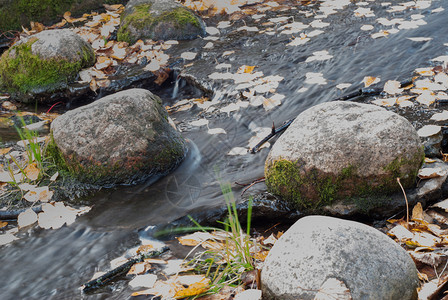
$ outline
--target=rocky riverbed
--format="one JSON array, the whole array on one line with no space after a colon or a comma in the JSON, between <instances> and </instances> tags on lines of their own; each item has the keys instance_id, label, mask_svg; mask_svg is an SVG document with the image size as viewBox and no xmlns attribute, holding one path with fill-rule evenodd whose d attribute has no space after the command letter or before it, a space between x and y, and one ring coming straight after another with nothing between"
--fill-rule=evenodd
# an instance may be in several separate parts
<instances>
[{"instance_id":1,"label":"rocky riverbed","mask_svg":"<svg viewBox=\"0 0 448 300\"><path fill-rule=\"evenodd\" d=\"M142 41L128 46L115 42L114 32L119 27L116 21L118 7L111 11L109 20L100 14L92 14L82 21L65 18L66 22L77 26L73 31L87 39L96 53L96 64L66 86L62 93L56 93L49 100L38 107L38 111L62 113L69 109L120 90L135 87L149 88L160 96L177 128L187 140L189 150L180 166L166 177L130 187L116 187L99 191L82 200L85 205L94 205L91 211L70 224L54 231L41 231L36 227L28 227L12 234L20 240L2 248L2 263L18 276L2 279L9 289L1 292L3 298L22 296L49 297L48 291L54 290L54 295L71 297L80 296L72 284L53 277L66 278L75 272L82 280L77 286L88 281L93 273L92 268L108 269L109 261L137 242L135 231L149 225L166 224L188 213L211 212L203 220L209 222L215 208L223 205L219 182L251 182L264 176L264 161L271 146L268 142L256 155L246 151L271 132L272 122L277 126L308 108L350 93L370 84L382 90L380 95L365 94L353 100L385 107L400 114L409 120L417 131L425 125L435 125L431 132L419 131L427 154L444 160L444 102L447 88L442 74L446 74L446 28L439 26L446 18L446 4L438 1L419 1L407 4L366 2L352 3L325 1L298 5L287 1L278 1L245 6L226 6L236 11L231 14L209 16L203 11L207 37L187 41L155 42ZM418 202L425 204L445 198L445 162L439 160L441 172L407 191L411 208ZM339 216L350 215L364 221L373 217L385 219L403 211L405 204L401 193L393 195L395 210L352 215L348 206L327 207L327 213ZM252 186L239 201L255 196L255 213L260 221L272 215L272 206L263 204L275 196L266 193L266 186L262 183ZM115 291L105 289L91 296L119 298L130 294L132 289L124 279L114 285ZM58 169L49 169L46 180L40 181L38 187L49 186L47 197L53 186L56 193L64 188L62 173L51 181ZM2 97L2 112L8 120L15 107L21 110L35 110L18 102L5 93ZM59 264L67 258L61 249L64 243L72 243L71 257L78 273ZM273 208L280 218L288 218L292 221L302 214L280 205ZM115 26L106 42L91 32L101 32L106 24ZM39 287L32 283L34 277L43 272L53 279ZM2 134L4 148L9 148L14 137L7 128L8 138ZM396 82L402 81L417 75L410 87L396 86ZM42 259L36 263L29 251L42 251ZM36 201L22 200L23 204L44 202L40 190ZM52 121L56 116L38 113L42 120ZM52 272L42 271L49 262L53 265ZM16 144L2 157L19 149ZM243 188L233 185L234 192L241 192ZM9 223L4 231L11 230L15 223ZM26 264L34 267L25 275ZM80 210L70 216L78 216L85 211ZM31 167L25 174L33 177ZM19 194L31 192L20 188ZM12 200L4 196L5 205ZM306 290L321 288L303 286ZM427 160L426 169L433 169ZM82 249L92 249L87 255ZM248 208L241 204L241 212ZM47 92L38 97L48 97ZM350 283L344 282L351 291Z\"/></svg>"}]
</instances>

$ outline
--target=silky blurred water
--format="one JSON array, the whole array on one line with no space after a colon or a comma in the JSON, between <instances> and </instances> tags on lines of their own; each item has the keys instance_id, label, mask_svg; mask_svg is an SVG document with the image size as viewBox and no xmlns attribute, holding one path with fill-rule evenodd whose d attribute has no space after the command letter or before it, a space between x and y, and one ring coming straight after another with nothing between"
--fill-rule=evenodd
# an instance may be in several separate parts
<instances>
[{"instance_id":1,"label":"silky blurred water","mask_svg":"<svg viewBox=\"0 0 448 300\"><path fill-rule=\"evenodd\" d=\"M238 112L202 115L198 108L175 113L171 115L189 142L190 148L188 156L176 171L154 183L150 182L136 186L104 190L96 194L91 200L94 205L92 211L78 219L76 223L58 230L44 230L32 229L19 240L0 249L1 280L0 299L120 299L127 298L131 292L126 285L117 283L93 295L83 295L79 289L98 269L107 270L109 261L137 243L137 230L146 226L168 222L195 210L203 210L218 206L223 203L219 182L247 182L263 176L264 161L269 149L263 149L255 155L228 156L228 152L235 147L246 147L250 138L255 135L254 128L267 128L294 117L307 108L342 95L342 91L335 88L339 83L352 83L345 93L361 88L361 82L364 76L379 76L383 82L390 80L401 80L411 77L414 68L431 66L431 58L447 54L448 32L448 3L444 1L433 1L431 7L421 10L408 10L398 13L388 13L379 0L368 4L377 16L370 18L354 16L355 4L350 4L343 10L324 19L332 25L322 29L324 33L313 38L306 44L295 47L287 46L291 39L290 35L277 33L271 36L258 33L231 31L245 24L236 21L234 27L222 31L221 37L212 50L201 49L207 41L199 40L183 42L169 54L175 57L186 51L199 52L198 58L188 72L211 86L217 98L223 103L235 101L235 87L232 81L211 81L208 77L218 62L232 64L230 71L234 73L240 65L253 65L266 76L279 75L284 77L276 92L286 95L282 105L268 112L261 107L242 108ZM411 14L422 14L427 24L415 29L403 30L384 38L372 39L369 32L359 30L363 24L375 25L375 32L383 28L375 19L381 17L410 19ZM304 78L307 72L321 72L327 81L327 85L307 85ZM304 62L312 53L326 49L334 58L324 61ZM268 12L269 17L294 15L294 21L310 22L295 10L275 13ZM172 105L177 99L171 99L172 95L182 95L172 88L182 90L182 82L176 88L173 81L173 87L162 95L167 105ZM188 123L204 116L210 120L208 126L195 127ZM211 135L207 133L208 128L223 128L227 134ZM432 37L431 41L421 42L410 41L408 37ZM235 50L234 56L223 58L221 53L230 50ZM252 189L251 194L263 191L265 187L261 184ZM440 6L446 10L436 13L430 11ZM235 195L239 194L242 188L234 186ZM308 87L307 91L299 93L301 87ZM255 25L246 21L248 27Z\"/></svg>"}]
</instances>

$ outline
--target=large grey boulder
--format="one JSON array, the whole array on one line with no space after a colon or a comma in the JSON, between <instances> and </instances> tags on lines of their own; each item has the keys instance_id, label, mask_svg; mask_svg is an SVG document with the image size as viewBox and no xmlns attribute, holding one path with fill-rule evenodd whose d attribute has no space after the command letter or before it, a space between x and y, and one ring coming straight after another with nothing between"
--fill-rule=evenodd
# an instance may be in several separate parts
<instances>
[{"instance_id":1,"label":"large grey boulder","mask_svg":"<svg viewBox=\"0 0 448 300\"><path fill-rule=\"evenodd\" d=\"M181 135L169 124L168 115L159 98L148 91L143 89L130 89L107 96L90 104L70 111L56 118L51 125L51 132L53 140L50 146L50 152L56 159L61 167L65 167L74 175L80 179L89 183L102 184L132 183L136 181L140 181L154 174L164 174L176 167L185 156L186 144Z\"/></svg>"},{"instance_id":2,"label":"large grey boulder","mask_svg":"<svg viewBox=\"0 0 448 300\"><path fill-rule=\"evenodd\" d=\"M95 54L90 44L85 41L79 36L68 29L56 29L54 30L46 30L31 36L21 39L2 55L0 59L0 83L16 100L24 102L29 102L34 99L35 94L50 93L55 90L66 87L68 82L74 79L82 68L92 66L95 61Z\"/></svg>"},{"instance_id":3,"label":"large grey boulder","mask_svg":"<svg viewBox=\"0 0 448 300\"><path fill-rule=\"evenodd\" d=\"M419 283L416 266L407 252L387 236L375 229L361 223L323 216L309 216L301 219L285 232L269 252L261 273L261 280L264 299L299 300L313 299L324 283L334 279L342 282L349 290L354 300L381 299L399 300L417 299L417 288Z\"/></svg>"},{"instance_id":4,"label":"large grey boulder","mask_svg":"<svg viewBox=\"0 0 448 300\"><path fill-rule=\"evenodd\" d=\"M355 203L361 211L367 211L376 205L384 205L383 199L376 204L371 195L384 195L401 190L396 180L399 176L405 189L414 186L416 175L423 161L424 156L423 147L413 126L405 118L377 106L350 102L335 101L317 105L301 113L273 146L266 160L265 167L266 183L269 191L294 204L296 208L312 210L326 205L330 205L340 200L347 204Z\"/></svg>"},{"instance_id":5,"label":"large grey boulder","mask_svg":"<svg viewBox=\"0 0 448 300\"><path fill-rule=\"evenodd\" d=\"M118 40L127 42L132 44L139 39L168 40L171 39L181 40L192 39L206 34L204 22L191 10L173 0L130 0L127 5L124 13L121 18L121 24L117 36Z\"/></svg>"}]
</instances>

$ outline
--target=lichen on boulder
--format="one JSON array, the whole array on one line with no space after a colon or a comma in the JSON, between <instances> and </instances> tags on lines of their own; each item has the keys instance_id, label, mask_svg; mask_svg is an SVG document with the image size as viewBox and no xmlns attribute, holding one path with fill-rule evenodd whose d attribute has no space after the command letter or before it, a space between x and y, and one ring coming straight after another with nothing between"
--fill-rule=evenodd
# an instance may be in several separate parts
<instances>
[{"instance_id":1,"label":"lichen on boulder","mask_svg":"<svg viewBox=\"0 0 448 300\"><path fill-rule=\"evenodd\" d=\"M405 118L377 106L350 102L336 101L314 106L300 114L273 146L266 160L265 167L266 183L269 191L294 204L298 209L311 211L342 201L349 204L355 203L362 212L375 207L375 197L372 201L371 196L379 195L383 196L401 190L396 179L400 178L401 182L406 189L414 186L417 173L422 164L424 155L422 144L413 126ZM378 205L383 205L385 200L378 196ZM367 209L364 205L370 205Z\"/></svg>"},{"instance_id":2,"label":"lichen on boulder","mask_svg":"<svg viewBox=\"0 0 448 300\"><path fill-rule=\"evenodd\" d=\"M35 94L50 92L65 87L67 83L74 79L82 68L92 66L95 61L95 55L91 46L79 36L68 29L58 29L56 30L47 30L22 39L17 42L8 49L0 58L0 84L6 90L18 101L29 102L33 99Z\"/></svg>"},{"instance_id":3,"label":"lichen on boulder","mask_svg":"<svg viewBox=\"0 0 448 300\"><path fill-rule=\"evenodd\" d=\"M70 111L56 118L51 125L52 140L49 152L61 169L65 169L80 180L88 183L100 185L129 184L142 181L154 175L166 174L178 165L185 156L187 149L185 140L169 123L167 113L158 97L145 89L130 89L107 96L90 104Z\"/></svg>"},{"instance_id":4,"label":"lichen on boulder","mask_svg":"<svg viewBox=\"0 0 448 300\"><path fill-rule=\"evenodd\" d=\"M162 0L158 1L150 0L131 0L126 6L125 11L121 17L121 24L117 36L118 40L127 42L132 44L139 39L167 40L172 39L181 40L192 39L206 34L204 22L191 10L172 0Z\"/></svg>"},{"instance_id":5,"label":"lichen on boulder","mask_svg":"<svg viewBox=\"0 0 448 300\"><path fill-rule=\"evenodd\" d=\"M419 283L417 268L410 255L399 245L390 238L376 229L361 223L323 216L308 216L299 220L284 233L274 245L265 260L261 274L261 284L263 292L263 299L302 300L323 299L342 299L391 299L416 300ZM331 278L340 282L349 292L341 295L338 285L332 285L333 289L338 292L322 298L317 297L325 284ZM351 297L340 297L349 293Z\"/></svg>"}]
</instances>

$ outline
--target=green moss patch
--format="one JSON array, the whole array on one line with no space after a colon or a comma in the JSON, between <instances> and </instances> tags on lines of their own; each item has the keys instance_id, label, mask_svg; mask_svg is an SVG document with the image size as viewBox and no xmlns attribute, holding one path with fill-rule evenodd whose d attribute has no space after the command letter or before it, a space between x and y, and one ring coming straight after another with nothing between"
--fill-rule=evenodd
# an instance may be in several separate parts
<instances>
[{"instance_id":1,"label":"green moss patch","mask_svg":"<svg viewBox=\"0 0 448 300\"><path fill-rule=\"evenodd\" d=\"M335 201L342 200L347 203L354 203L364 211L376 206L376 200L378 195L385 195L399 190L400 188L395 178L400 177L405 187L412 187L415 183L415 178L423 160L424 154L417 153L412 159L398 158L384 168L387 171L385 175L368 178L357 175L357 166L348 166L341 171L339 176L323 173L315 169L309 170L305 168L305 164L299 161L293 162L282 159L272 162L270 166L266 166L265 170L266 184L270 192L293 204L296 208L301 210L316 209L320 207L334 203ZM404 174L401 168L403 165L417 167L408 174Z\"/></svg>"},{"instance_id":2,"label":"green moss patch","mask_svg":"<svg viewBox=\"0 0 448 300\"><path fill-rule=\"evenodd\" d=\"M117 34L117 39L131 44L140 38L155 38L153 31L160 23L164 24L164 28L168 30L170 25L175 28L181 31L188 28L190 25L200 29L201 25L198 19L192 12L185 8L181 7L170 10L163 13L158 16L155 16L150 13L151 4L143 4L134 7L134 11L130 14L122 16L122 24ZM135 36L134 33L131 33L130 26L138 30L144 31L149 36Z\"/></svg>"},{"instance_id":3,"label":"green moss patch","mask_svg":"<svg viewBox=\"0 0 448 300\"><path fill-rule=\"evenodd\" d=\"M82 55L83 59L73 62L62 59L42 59L37 55L32 53L31 48L36 39L30 39L28 42L14 46L3 54L0 59L0 81L4 87L10 92L16 93L17 92L26 93L37 88L45 88L52 87L57 88L61 83L65 83L72 79L77 75L78 71L92 63L95 59L88 49L84 49ZM16 53L11 53L13 51Z\"/></svg>"},{"instance_id":4,"label":"green moss patch","mask_svg":"<svg viewBox=\"0 0 448 300\"><path fill-rule=\"evenodd\" d=\"M80 181L97 185L107 185L119 183L131 183L135 181L140 181L152 175L170 171L174 167L184 158L185 149L185 145L182 140L176 141L168 147L161 149L158 155L154 156L153 160L149 162L147 156L142 154L135 154L134 157L125 161L118 161L114 163L101 163L92 159L86 160L82 160L75 154L64 155L57 146L51 134L51 138L46 151L46 156L51 157L61 172ZM147 167L152 165L152 170Z\"/></svg>"}]
</instances>

